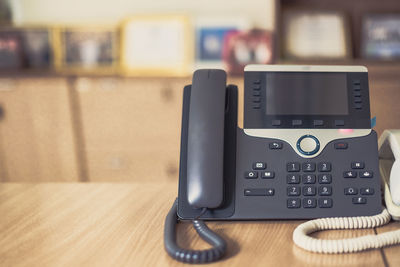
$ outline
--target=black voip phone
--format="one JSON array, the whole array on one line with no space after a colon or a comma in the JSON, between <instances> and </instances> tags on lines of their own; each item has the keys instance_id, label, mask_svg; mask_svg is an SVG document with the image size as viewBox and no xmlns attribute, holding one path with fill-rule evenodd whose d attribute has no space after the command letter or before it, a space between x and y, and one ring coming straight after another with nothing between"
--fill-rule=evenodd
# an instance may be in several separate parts
<instances>
[{"instance_id":1,"label":"black voip phone","mask_svg":"<svg viewBox=\"0 0 400 267\"><path fill-rule=\"evenodd\" d=\"M196 70L192 83L184 88L179 179L179 195L166 219L164 236L166 250L175 259L190 263L201 263L213 261L221 257L226 247L225 241L204 225L203 220L254 220L277 219L305 219L343 216L370 216L382 213L381 187L378 160L377 134L371 127L367 68L360 66L302 66L280 65L249 65L245 67L244 82L244 116L243 129L237 127L238 91L235 85L226 85L226 74L223 70L211 69ZM204 251L190 251L179 248L175 241L175 225L178 220L192 220L199 235L215 247Z\"/></svg>"}]
</instances>

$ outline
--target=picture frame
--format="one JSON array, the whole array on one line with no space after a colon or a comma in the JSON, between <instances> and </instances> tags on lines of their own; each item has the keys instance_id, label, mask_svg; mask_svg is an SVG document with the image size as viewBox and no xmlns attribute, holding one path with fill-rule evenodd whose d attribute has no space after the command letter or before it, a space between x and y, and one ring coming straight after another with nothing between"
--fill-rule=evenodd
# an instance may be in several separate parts
<instances>
[{"instance_id":1,"label":"picture frame","mask_svg":"<svg viewBox=\"0 0 400 267\"><path fill-rule=\"evenodd\" d=\"M21 31L17 29L13 28L0 28L0 70L3 71L18 70L24 68L26 59L23 50L23 41Z\"/></svg>"},{"instance_id":2,"label":"picture frame","mask_svg":"<svg viewBox=\"0 0 400 267\"><path fill-rule=\"evenodd\" d=\"M119 32L115 26L100 26L82 25L78 26L59 27L54 30L54 39L53 46L55 50L55 57L54 64L57 71L66 73L95 74L112 74L116 73L118 69L119 49Z\"/></svg>"},{"instance_id":3,"label":"picture frame","mask_svg":"<svg viewBox=\"0 0 400 267\"><path fill-rule=\"evenodd\" d=\"M127 19L122 23L121 32L121 70L124 75L131 76L185 76L189 75L193 61L193 36L188 17L181 15L138 15Z\"/></svg>"},{"instance_id":4,"label":"picture frame","mask_svg":"<svg viewBox=\"0 0 400 267\"><path fill-rule=\"evenodd\" d=\"M362 57L367 59L388 60L395 60L400 58L400 14L369 14L364 16L362 22L361 53Z\"/></svg>"},{"instance_id":5,"label":"picture frame","mask_svg":"<svg viewBox=\"0 0 400 267\"><path fill-rule=\"evenodd\" d=\"M274 59L274 42L273 33L269 31L260 29L252 29L252 30L240 32L231 32L226 36L223 51L223 59L228 72L232 74L239 75L243 74L245 66L249 64L271 64Z\"/></svg>"},{"instance_id":6,"label":"picture frame","mask_svg":"<svg viewBox=\"0 0 400 267\"><path fill-rule=\"evenodd\" d=\"M282 18L282 40L283 38L282 50L284 59L305 60L317 60L321 59L340 60L348 59L352 57L351 41L347 18L344 13L337 11L305 11L289 9L284 11Z\"/></svg>"},{"instance_id":7,"label":"picture frame","mask_svg":"<svg viewBox=\"0 0 400 267\"><path fill-rule=\"evenodd\" d=\"M247 30L249 28L247 20L235 18L225 18L221 17L217 18L207 17L196 19L195 26L195 35L196 33L195 42L196 51L195 60L195 68L226 68L223 61L223 49L226 36L230 33Z\"/></svg>"},{"instance_id":8,"label":"picture frame","mask_svg":"<svg viewBox=\"0 0 400 267\"><path fill-rule=\"evenodd\" d=\"M31 70L37 70L50 69L53 65L54 56L52 44L53 33L51 28L43 27L38 27L35 26L31 27L26 27L20 28L21 33L23 42L23 50L25 58L25 67Z\"/></svg>"}]
</instances>

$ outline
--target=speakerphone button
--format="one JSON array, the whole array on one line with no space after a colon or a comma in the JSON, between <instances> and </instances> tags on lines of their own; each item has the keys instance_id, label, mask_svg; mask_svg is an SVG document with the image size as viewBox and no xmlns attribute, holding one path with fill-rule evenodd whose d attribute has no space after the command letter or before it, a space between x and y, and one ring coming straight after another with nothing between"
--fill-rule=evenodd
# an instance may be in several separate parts
<instances>
[{"instance_id":1,"label":"speakerphone button","mask_svg":"<svg viewBox=\"0 0 400 267\"><path fill-rule=\"evenodd\" d=\"M252 82L255 84L260 84L261 82L261 80L260 79L256 79Z\"/></svg>"},{"instance_id":2,"label":"speakerphone button","mask_svg":"<svg viewBox=\"0 0 400 267\"><path fill-rule=\"evenodd\" d=\"M356 79L354 81L353 79L353 84L356 85L360 85L360 80Z\"/></svg>"},{"instance_id":3,"label":"speakerphone button","mask_svg":"<svg viewBox=\"0 0 400 267\"><path fill-rule=\"evenodd\" d=\"M361 188L360 190L360 194L363 195L373 195L374 193L374 189L372 188Z\"/></svg>"}]
</instances>

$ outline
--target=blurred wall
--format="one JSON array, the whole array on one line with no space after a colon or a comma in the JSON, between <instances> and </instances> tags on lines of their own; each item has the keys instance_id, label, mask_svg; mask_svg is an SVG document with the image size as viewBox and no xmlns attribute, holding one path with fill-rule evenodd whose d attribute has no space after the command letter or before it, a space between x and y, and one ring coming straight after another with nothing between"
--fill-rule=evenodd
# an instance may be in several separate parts
<instances>
[{"instance_id":1,"label":"blurred wall","mask_svg":"<svg viewBox=\"0 0 400 267\"><path fill-rule=\"evenodd\" d=\"M137 0L48 0L9 0L13 10L13 20L15 24L28 23L38 24L45 23L116 23L126 16L134 14L152 14L181 13L194 16L194 18L204 16L245 17L255 26L262 27L268 29L273 29L275 22L275 0L169 0L153 0L149 1Z\"/></svg>"}]
</instances>

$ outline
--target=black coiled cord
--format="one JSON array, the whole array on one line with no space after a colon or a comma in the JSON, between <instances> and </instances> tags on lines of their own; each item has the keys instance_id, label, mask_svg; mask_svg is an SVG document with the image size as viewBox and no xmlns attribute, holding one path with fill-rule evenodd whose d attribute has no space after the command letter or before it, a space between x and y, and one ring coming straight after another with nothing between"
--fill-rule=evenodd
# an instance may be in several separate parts
<instances>
[{"instance_id":1,"label":"black coiled cord","mask_svg":"<svg viewBox=\"0 0 400 267\"><path fill-rule=\"evenodd\" d=\"M225 254L227 246L225 240L208 228L204 221L198 220L193 220L193 225L199 235L202 239L214 247L204 250L189 250L183 249L178 246L176 242L176 225L178 221L177 212L177 201L176 199L165 220L164 229L164 246L168 254L173 258L178 261L186 263L195 264L208 263L213 262L218 260Z\"/></svg>"}]
</instances>

